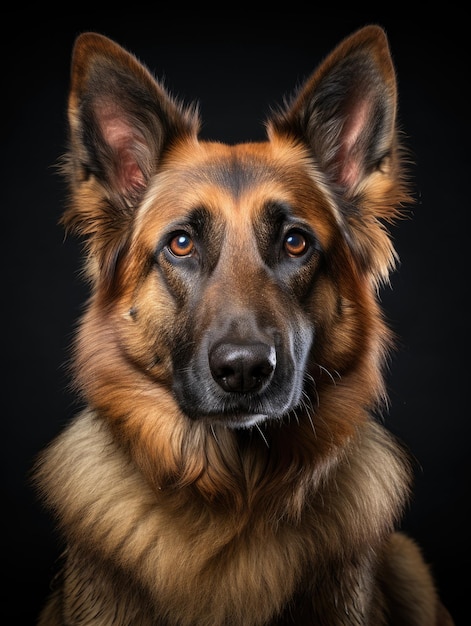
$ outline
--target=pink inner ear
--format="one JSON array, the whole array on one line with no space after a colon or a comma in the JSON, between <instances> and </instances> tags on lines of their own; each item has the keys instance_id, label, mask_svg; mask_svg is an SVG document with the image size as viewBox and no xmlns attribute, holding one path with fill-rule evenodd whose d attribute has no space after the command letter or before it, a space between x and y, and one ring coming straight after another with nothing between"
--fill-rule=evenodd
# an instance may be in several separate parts
<instances>
[{"instance_id":1,"label":"pink inner ear","mask_svg":"<svg viewBox=\"0 0 471 626\"><path fill-rule=\"evenodd\" d=\"M118 153L118 169L117 173L118 179L118 184L124 193L131 191L132 196L132 191L144 187L145 183L145 179L142 171L136 161L134 152L131 147L129 147L123 143L123 145L119 146L117 153Z\"/></svg>"},{"instance_id":2,"label":"pink inner ear","mask_svg":"<svg viewBox=\"0 0 471 626\"><path fill-rule=\"evenodd\" d=\"M364 156L364 148L362 138L369 121L371 112L371 101L366 98L355 102L355 106L352 106L341 132L340 141L340 146L337 158L339 167L338 178L340 184L350 188L357 184L362 174Z\"/></svg>"},{"instance_id":3,"label":"pink inner ear","mask_svg":"<svg viewBox=\"0 0 471 626\"><path fill-rule=\"evenodd\" d=\"M132 195L132 193L145 185L145 178L137 158L140 149L142 152L142 143L138 138L132 128L127 122L125 118L120 112L118 108L112 105L103 105L96 110L98 121L104 141L111 149L115 156L117 184L121 192L127 195Z\"/></svg>"},{"instance_id":4,"label":"pink inner ear","mask_svg":"<svg viewBox=\"0 0 471 626\"><path fill-rule=\"evenodd\" d=\"M345 159L345 160L342 166L339 177L339 183L343 186L349 188L353 188L356 184L360 177L361 170L359 165L357 161L352 157Z\"/></svg>"}]
</instances>

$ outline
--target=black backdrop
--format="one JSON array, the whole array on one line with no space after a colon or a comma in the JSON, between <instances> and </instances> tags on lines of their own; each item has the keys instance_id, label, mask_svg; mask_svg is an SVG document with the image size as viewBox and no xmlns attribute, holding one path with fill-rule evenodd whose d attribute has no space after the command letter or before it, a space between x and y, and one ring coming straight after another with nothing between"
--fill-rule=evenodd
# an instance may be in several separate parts
<instances>
[{"instance_id":1,"label":"black backdrop","mask_svg":"<svg viewBox=\"0 0 471 626\"><path fill-rule=\"evenodd\" d=\"M469 105L465 95L469 74L469 57L463 16L413 17L399 12L351 12L322 10L318 16L299 11L256 18L243 7L226 6L221 17L188 15L184 9L167 8L164 16L134 4L121 12L93 14L91 9L51 15L16 9L3 26L2 153L3 200L2 205L4 390L3 509L7 586L5 624L33 624L47 591L57 549L50 519L42 510L28 483L28 472L35 455L73 415L75 408L64 367L74 326L87 293L79 277L79 246L74 240L66 240L58 223L66 191L54 167L65 146L65 112L71 49L77 33L94 29L117 40L149 65L176 95L187 101L199 100L204 123L204 136L230 142L262 138L262 122L271 105L279 103L343 37L366 23L379 22L388 32L399 81L401 123L415 162L412 170L417 201L410 219L400 222L392 232L402 264L381 296L388 320L400 339L388 378L391 407L385 423L407 443L417 460L415 495L404 521L404 528L418 539L435 572L443 596L459 626L467 623L467 578L462 569L469 558L469 525L466 515L469 486L468 370L464 355L469 334L465 318L465 298L469 282L468 267Z\"/></svg>"}]
</instances>

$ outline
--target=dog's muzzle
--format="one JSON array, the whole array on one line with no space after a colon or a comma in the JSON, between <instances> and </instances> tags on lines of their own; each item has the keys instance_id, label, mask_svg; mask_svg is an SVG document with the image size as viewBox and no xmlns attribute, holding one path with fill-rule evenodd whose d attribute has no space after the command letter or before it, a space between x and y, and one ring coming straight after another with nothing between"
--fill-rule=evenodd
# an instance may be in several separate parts
<instances>
[{"instance_id":1,"label":"dog's muzzle","mask_svg":"<svg viewBox=\"0 0 471 626\"><path fill-rule=\"evenodd\" d=\"M302 396L306 362L312 340L311 328L304 327L285 327L277 330L260 327L256 324L229 324L224 328L210 328L196 341L181 342L188 347L185 352L181 351L176 355L174 362L174 393L181 409L191 420L203 419L224 424L232 428L245 427L270 419L279 419L298 406Z\"/></svg>"}]
</instances>

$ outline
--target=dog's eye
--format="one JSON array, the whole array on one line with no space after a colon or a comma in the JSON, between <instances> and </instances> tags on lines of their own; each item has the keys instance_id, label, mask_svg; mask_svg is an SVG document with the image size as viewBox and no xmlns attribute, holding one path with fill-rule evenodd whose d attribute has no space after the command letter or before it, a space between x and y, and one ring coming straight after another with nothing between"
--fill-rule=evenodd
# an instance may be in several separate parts
<instances>
[{"instance_id":1,"label":"dog's eye","mask_svg":"<svg viewBox=\"0 0 471 626\"><path fill-rule=\"evenodd\" d=\"M293 257L298 257L302 256L307 252L309 245L308 240L304 234L296 230L292 230L286 234L283 242L283 246L285 251L288 256Z\"/></svg>"},{"instance_id":2,"label":"dog's eye","mask_svg":"<svg viewBox=\"0 0 471 626\"><path fill-rule=\"evenodd\" d=\"M189 256L193 253L195 248L193 238L187 233L183 232L179 232L172 237L168 244L168 248L173 255L177 257L182 257Z\"/></svg>"}]
</instances>

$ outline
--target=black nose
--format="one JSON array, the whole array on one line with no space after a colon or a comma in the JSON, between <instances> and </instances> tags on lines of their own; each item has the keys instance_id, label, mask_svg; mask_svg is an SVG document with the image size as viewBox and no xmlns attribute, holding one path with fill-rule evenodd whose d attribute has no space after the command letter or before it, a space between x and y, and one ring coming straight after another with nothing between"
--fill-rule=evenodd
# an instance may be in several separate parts
<instances>
[{"instance_id":1,"label":"black nose","mask_svg":"<svg viewBox=\"0 0 471 626\"><path fill-rule=\"evenodd\" d=\"M274 347L261 342L251 343L231 343L221 342L212 347L209 354L209 364L213 378L220 386L225 391L238 393L255 392L261 391L271 380L276 366L276 353Z\"/></svg>"}]
</instances>

